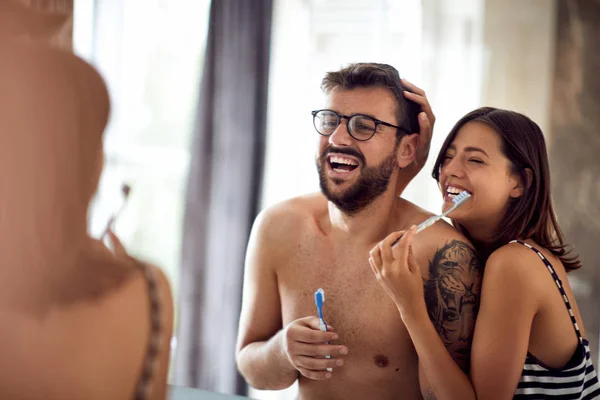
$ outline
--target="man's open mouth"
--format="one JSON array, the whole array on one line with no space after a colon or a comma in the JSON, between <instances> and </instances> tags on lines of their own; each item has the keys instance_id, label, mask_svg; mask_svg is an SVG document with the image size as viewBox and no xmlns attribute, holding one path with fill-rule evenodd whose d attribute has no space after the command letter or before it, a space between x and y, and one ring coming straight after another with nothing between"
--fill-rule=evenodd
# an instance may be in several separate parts
<instances>
[{"instance_id":1,"label":"man's open mouth","mask_svg":"<svg viewBox=\"0 0 600 400\"><path fill-rule=\"evenodd\" d=\"M341 173L346 173L352 171L359 166L359 162L351 158L336 155L332 155L328 157L328 161L333 171Z\"/></svg>"}]
</instances>

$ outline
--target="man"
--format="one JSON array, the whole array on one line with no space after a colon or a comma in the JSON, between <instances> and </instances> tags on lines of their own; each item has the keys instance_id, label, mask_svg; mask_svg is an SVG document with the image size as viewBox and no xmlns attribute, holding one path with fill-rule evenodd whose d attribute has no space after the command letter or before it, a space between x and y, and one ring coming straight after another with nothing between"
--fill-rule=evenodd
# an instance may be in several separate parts
<instances>
[{"instance_id":1,"label":"man","mask_svg":"<svg viewBox=\"0 0 600 400\"><path fill-rule=\"evenodd\" d=\"M391 232L403 230L428 218L431 214L397 196L422 167L427 157L434 118L423 91L400 79L397 71L389 65L360 63L327 74L322 83L327 102L322 110L313 111L314 124L320 138L316 162L322 192L291 199L263 211L256 220L248 245L243 301L239 333L237 359L239 369L250 385L259 389L284 389L299 379L299 399L408 399L433 398L409 336L397 309L377 281L368 263L369 251ZM474 307L459 307L465 289L455 282L465 282L478 298L479 276L472 247L460 233L446 223L438 223L414 237L413 253L422 267L428 307L434 323L456 362L467 369L475 315ZM325 294L323 313L330 331L321 333L313 293L323 287ZM418 104L426 111L418 115ZM404 86L415 93L403 92ZM419 127L424 140L419 141Z\"/></svg>"}]
</instances>

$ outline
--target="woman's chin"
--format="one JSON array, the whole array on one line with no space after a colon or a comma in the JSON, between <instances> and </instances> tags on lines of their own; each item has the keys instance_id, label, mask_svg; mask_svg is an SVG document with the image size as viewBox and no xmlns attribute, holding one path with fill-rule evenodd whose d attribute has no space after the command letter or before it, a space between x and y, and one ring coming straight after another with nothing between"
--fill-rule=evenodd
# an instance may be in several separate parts
<instances>
[{"instance_id":1,"label":"woman's chin","mask_svg":"<svg viewBox=\"0 0 600 400\"><path fill-rule=\"evenodd\" d=\"M467 216L462 212L463 210L458 209L448 214L447 218L451 219L454 223L457 223L463 225L467 222L468 218L466 218Z\"/></svg>"},{"instance_id":2,"label":"woman's chin","mask_svg":"<svg viewBox=\"0 0 600 400\"><path fill-rule=\"evenodd\" d=\"M463 225L472 217L473 205L471 199L469 199L465 202L468 204L462 204L453 211L448 214L447 217L455 222L459 223ZM443 213L452 208L454 206L453 202L445 201L442 206Z\"/></svg>"}]
</instances>

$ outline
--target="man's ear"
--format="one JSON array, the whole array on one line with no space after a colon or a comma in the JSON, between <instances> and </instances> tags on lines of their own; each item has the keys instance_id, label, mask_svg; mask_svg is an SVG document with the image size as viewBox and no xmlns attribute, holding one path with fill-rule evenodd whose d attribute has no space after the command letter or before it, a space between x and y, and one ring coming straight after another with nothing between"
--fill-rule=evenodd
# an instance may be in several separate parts
<instances>
[{"instance_id":1,"label":"man's ear","mask_svg":"<svg viewBox=\"0 0 600 400\"><path fill-rule=\"evenodd\" d=\"M533 181L533 173L531 169L525 167L526 182L524 182L521 176L515 175L516 183L513 189L511 190L510 195L511 198L518 198L522 196L524 192L525 188L529 188Z\"/></svg>"},{"instance_id":2,"label":"man's ear","mask_svg":"<svg viewBox=\"0 0 600 400\"><path fill-rule=\"evenodd\" d=\"M397 151L397 161L398 165L401 169L406 167L412 163L415 159L416 153L419 143L419 134L414 134L404 135L402 138Z\"/></svg>"}]
</instances>

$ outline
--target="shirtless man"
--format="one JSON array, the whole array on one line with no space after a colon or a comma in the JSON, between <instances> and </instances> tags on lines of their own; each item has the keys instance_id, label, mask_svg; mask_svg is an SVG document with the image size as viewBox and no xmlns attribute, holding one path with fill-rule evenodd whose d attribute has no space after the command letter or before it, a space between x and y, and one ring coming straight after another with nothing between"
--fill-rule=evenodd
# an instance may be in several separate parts
<instances>
[{"instance_id":1,"label":"shirtless man","mask_svg":"<svg viewBox=\"0 0 600 400\"><path fill-rule=\"evenodd\" d=\"M313 112L316 131L320 134L316 160L322 192L292 199L266 209L256 219L248 246L237 354L238 369L251 386L266 391L287 388L299 379L299 399L433 399L409 336L396 307L378 283L368 263L369 251L391 232L403 230L428 218L431 214L398 196L427 159L433 116L423 91L400 79L394 67L380 64L354 64L326 75L322 87L326 95L325 110ZM450 225L442 221L414 237L413 252L422 267L427 304L431 317L457 363L467 369L480 284L479 267L470 243ZM320 332L313 294L320 287L326 292L322 314L331 331ZM417 122L418 103L429 116ZM403 86L415 92L402 94ZM419 142L419 127L424 140Z\"/></svg>"}]
</instances>

